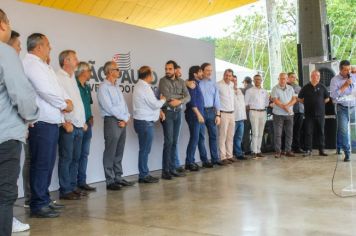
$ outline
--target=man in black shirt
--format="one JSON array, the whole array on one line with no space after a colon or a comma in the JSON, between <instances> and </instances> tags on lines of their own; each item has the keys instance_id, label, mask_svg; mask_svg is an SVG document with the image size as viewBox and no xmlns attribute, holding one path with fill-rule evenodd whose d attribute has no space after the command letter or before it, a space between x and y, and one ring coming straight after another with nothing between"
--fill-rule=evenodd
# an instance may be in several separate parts
<instances>
[{"instance_id":1,"label":"man in black shirt","mask_svg":"<svg viewBox=\"0 0 356 236\"><path fill-rule=\"evenodd\" d=\"M298 102L304 103L305 115L305 145L306 151L304 156L310 156L312 149L312 142L314 126L315 126L319 143L319 155L324 156L328 156L324 151L325 140L324 135L325 113L325 105L329 100L329 94L326 87L323 84L319 83L320 79L320 74L318 70L311 71L311 76L310 83L306 84L301 90L298 96Z\"/></svg>"}]
</instances>

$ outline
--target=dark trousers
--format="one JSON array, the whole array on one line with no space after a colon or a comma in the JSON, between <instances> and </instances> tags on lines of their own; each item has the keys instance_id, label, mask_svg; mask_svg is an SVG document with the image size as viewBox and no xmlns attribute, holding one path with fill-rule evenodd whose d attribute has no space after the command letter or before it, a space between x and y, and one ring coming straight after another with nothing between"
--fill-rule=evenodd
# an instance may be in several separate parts
<instances>
[{"instance_id":1,"label":"dark trousers","mask_svg":"<svg viewBox=\"0 0 356 236\"><path fill-rule=\"evenodd\" d=\"M92 128L89 122L87 122L88 129L84 132L83 133L82 143L78 169L78 173L77 180L78 186L82 186L82 185L86 184L86 173L88 160L88 156L90 151L90 146L92 135Z\"/></svg>"},{"instance_id":2,"label":"dark trousers","mask_svg":"<svg viewBox=\"0 0 356 236\"><path fill-rule=\"evenodd\" d=\"M32 212L35 212L46 206L50 203L49 187L51 182L51 179L56 157L57 147L59 132L58 125L39 121L34 124L34 127L29 128L29 141L31 156L30 176L31 196L31 200L30 207Z\"/></svg>"},{"instance_id":3,"label":"dark trousers","mask_svg":"<svg viewBox=\"0 0 356 236\"><path fill-rule=\"evenodd\" d=\"M292 149L295 150L297 150L301 148L300 136L302 127L303 125L304 114L302 113L295 113L294 116L293 133Z\"/></svg>"},{"instance_id":4,"label":"dark trousers","mask_svg":"<svg viewBox=\"0 0 356 236\"><path fill-rule=\"evenodd\" d=\"M13 205L17 198L18 194L17 180L19 175L20 169L21 142L16 140L10 140L0 144L0 236L10 236L12 231Z\"/></svg>"},{"instance_id":5,"label":"dark trousers","mask_svg":"<svg viewBox=\"0 0 356 236\"><path fill-rule=\"evenodd\" d=\"M168 173L174 171L176 167L175 162L175 157L177 149L177 145L179 134L181 123L181 111L176 111L164 110L166 118L162 123L164 134L164 145L163 149L162 168L162 173Z\"/></svg>"},{"instance_id":6,"label":"dark trousers","mask_svg":"<svg viewBox=\"0 0 356 236\"><path fill-rule=\"evenodd\" d=\"M58 170L60 189L60 195L62 196L69 193L74 191L77 187L77 183L78 169L81 152L82 144L83 133L83 129L74 126L73 131L69 133L62 127L60 127L59 132L60 133L59 138L59 155Z\"/></svg>"},{"instance_id":7,"label":"dark trousers","mask_svg":"<svg viewBox=\"0 0 356 236\"><path fill-rule=\"evenodd\" d=\"M251 124L249 119L248 119L244 121L244 129L242 141L242 151L247 154L251 152Z\"/></svg>"},{"instance_id":8,"label":"dark trousers","mask_svg":"<svg viewBox=\"0 0 356 236\"><path fill-rule=\"evenodd\" d=\"M139 179L143 179L145 177L149 175L148 160L148 156L151 150L154 134L154 122L152 121L138 120L134 119L134 129L138 136L139 146L138 164L139 174Z\"/></svg>"},{"instance_id":9,"label":"dark trousers","mask_svg":"<svg viewBox=\"0 0 356 236\"><path fill-rule=\"evenodd\" d=\"M293 116L289 115L275 115L274 113L273 117L274 137L275 151L279 153L281 152L282 134L284 130L285 137L284 140L285 146L284 144L284 149L287 153L291 151L292 140L293 134Z\"/></svg>"},{"instance_id":10,"label":"dark trousers","mask_svg":"<svg viewBox=\"0 0 356 236\"><path fill-rule=\"evenodd\" d=\"M104 129L105 149L103 155L103 163L106 181L106 184L109 185L122 180L122 176L123 172L122 167L122 161L124 150L126 138L126 127L122 128L118 127L118 120L114 117L104 117Z\"/></svg>"},{"instance_id":11,"label":"dark trousers","mask_svg":"<svg viewBox=\"0 0 356 236\"><path fill-rule=\"evenodd\" d=\"M217 127L215 123L216 114L215 113L215 109L213 108L207 108L209 109L205 109L204 115L205 123L208 133L209 137L209 145L211 158L211 162L214 163L218 161L219 161L218 149L217 142Z\"/></svg>"},{"instance_id":12,"label":"dark trousers","mask_svg":"<svg viewBox=\"0 0 356 236\"><path fill-rule=\"evenodd\" d=\"M316 136L318 143L319 151L320 151L324 150L325 144L324 129L325 121L325 117L323 116L313 117L305 116L305 124L304 128L305 136L305 146L306 150L312 150L313 144L312 146L313 136L313 132L315 128Z\"/></svg>"},{"instance_id":13,"label":"dark trousers","mask_svg":"<svg viewBox=\"0 0 356 236\"><path fill-rule=\"evenodd\" d=\"M200 158L203 163L207 163L208 162L207 153L205 146L205 127L204 123L199 123L197 118L196 117L195 113L192 112L194 111L187 111L185 115L185 118L187 122L189 128L190 134L190 136L186 152L186 164L191 164L195 163L195 158L194 158L197 146L199 151L200 155Z\"/></svg>"},{"instance_id":14,"label":"dark trousers","mask_svg":"<svg viewBox=\"0 0 356 236\"><path fill-rule=\"evenodd\" d=\"M23 187L25 200L25 204L28 205L30 204L31 195L30 180L30 166L31 158L29 145L29 141L27 139L27 143L23 145L25 156L22 172L23 180Z\"/></svg>"}]
</instances>

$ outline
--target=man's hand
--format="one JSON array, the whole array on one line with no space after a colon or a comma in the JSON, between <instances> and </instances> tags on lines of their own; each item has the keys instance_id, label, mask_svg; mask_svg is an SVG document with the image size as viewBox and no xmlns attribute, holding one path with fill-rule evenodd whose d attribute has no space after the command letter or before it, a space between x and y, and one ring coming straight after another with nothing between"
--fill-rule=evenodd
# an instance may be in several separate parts
<instances>
[{"instance_id":1,"label":"man's hand","mask_svg":"<svg viewBox=\"0 0 356 236\"><path fill-rule=\"evenodd\" d=\"M62 125L64 129L67 133L69 133L73 132L74 128L71 122L67 121L64 123L62 124L64 125Z\"/></svg>"},{"instance_id":2,"label":"man's hand","mask_svg":"<svg viewBox=\"0 0 356 236\"><path fill-rule=\"evenodd\" d=\"M195 89L196 85L195 81L188 80L187 82L186 80L186 86L191 89Z\"/></svg>"},{"instance_id":3,"label":"man's hand","mask_svg":"<svg viewBox=\"0 0 356 236\"><path fill-rule=\"evenodd\" d=\"M83 130L85 133L88 129L88 125L86 124L84 124L83 129Z\"/></svg>"},{"instance_id":4,"label":"man's hand","mask_svg":"<svg viewBox=\"0 0 356 236\"><path fill-rule=\"evenodd\" d=\"M128 122L123 121L119 121L118 124L119 127L122 128L126 127L127 123Z\"/></svg>"},{"instance_id":5,"label":"man's hand","mask_svg":"<svg viewBox=\"0 0 356 236\"><path fill-rule=\"evenodd\" d=\"M215 119L215 123L218 127L220 124L221 120L220 116L216 116Z\"/></svg>"},{"instance_id":6,"label":"man's hand","mask_svg":"<svg viewBox=\"0 0 356 236\"><path fill-rule=\"evenodd\" d=\"M166 119L165 114L161 109L159 117L162 122Z\"/></svg>"},{"instance_id":7,"label":"man's hand","mask_svg":"<svg viewBox=\"0 0 356 236\"><path fill-rule=\"evenodd\" d=\"M199 123L203 124L205 122L204 117L200 114L198 114L197 117Z\"/></svg>"},{"instance_id":8,"label":"man's hand","mask_svg":"<svg viewBox=\"0 0 356 236\"><path fill-rule=\"evenodd\" d=\"M166 97L161 94L160 95L160 100L166 101Z\"/></svg>"},{"instance_id":9,"label":"man's hand","mask_svg":"<svg viewBox=\"0 0 356 236\"><path fill-rule=\"evenodd\" d=\"M172 107L176 107L182 104L181 100L177 99L172 99L169 103L170 106Z\"/></svg>"},{"instance_id":10,"label":"man's hand","mask_svg":"<svg viewBox=\"0 0 356 236\"><path fill-rule=\"evenodd\" d=\"M94 123L94 121L93 116L91 116L88 122L89 122L90 126L93 127Z\"/></svg>"},{"instance_id":11,"label":"man's hand","mask_svg":"<svg viewBox=\"0 0 356 236\"><path fill-rule=\"evenodd\" d=\"M73 104L71 100L67 99L65 101L67 105L67 107L62 111L67 112L68 112L68 113L72 111L73 109Z\"/></svg>"}]
</instances>

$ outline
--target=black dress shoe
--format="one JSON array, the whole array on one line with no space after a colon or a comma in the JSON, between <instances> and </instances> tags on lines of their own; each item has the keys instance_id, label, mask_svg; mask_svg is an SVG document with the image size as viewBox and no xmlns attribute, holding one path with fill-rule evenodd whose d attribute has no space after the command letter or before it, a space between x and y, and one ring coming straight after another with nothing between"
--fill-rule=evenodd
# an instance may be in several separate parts
<instances>
[{"instance_id":1,"label":"black dress shoe","mask_svg":"<svg viewBox=\"0 0 356 236\"><path fill-rule=\"evenodd\" d=\"M319 156L328 156L328 154L327 154L323 151L319 151Z\"/></svg>"},{"instance_id":2,"label":"black dress shoe","mask_svg":"<svg viewBox=\"0 0 356 236\"><path fill-rule=\"evenodd\" d=\"M310 150L306 150L308 151L305 151L303 155L304 157L308 157L312 155L312 152Z\"/></svg>"},{"instance_id":3,"label":"black dress shoe","mask_svg":"<svg viewBox=\"0 0 356 236\"><path fill-rule=\"evenodd\" d=\"M121 185L116 183L112 183L112 184L107 185L106 189L107 187L107 191L108 190L116 191L121 190Z\"/></svg>"},{"instance_id":4,"label":"black dress shoe","mask_svg":"<svg viewBox=\"0 0 356 236\"><path fill-rule=\"evenodd\" d=\"M141 183L158 183L159 181L160 180L149 175L148 175L143 178L139 178L138 182Z\"/></svg>"},{"instance_id":5,"label":"black dress shoe","mask_svg":"<svg viewBox=\"0 0 356 236\"><path fill-rule=\"evenodd\" d=\"M67 200L80 200L80 195L77 194L73 192L71 192L60 196L60 199Z\"/></svg>"},{"instance_id":6,"label":"black dress shoe","mask_svg":"<svg viewBox=\"0 0 356 236\"><path fill-rule=\"evenodd\" d=\"M204 162L202 165L202 167L207 168L213 168L214 167L212 163L208 162Z\"/></svg>"},{"instance_id":7,"label":"black dress shoe","mask_svg":"<svg viewBox=\"0 0 356 236\"><path fill-rule=\"evenodd\" d=\"M225 166L226 164L221 161L221 160L217 160L219 161L213 162L213 165Z\"/></svg>"},{"instance_id":8,"label":"black dress shoe","mask_svg":"<svg viewBox=\"0 0 356 236\"><path fill-rule=\"evenodd\" d=\"M349 162L350 160L350 156L347 154L345 154L344 162Z\"/></svg>"},{"instance_id":9,"label":"black dress shoe","mask_svg":"<svg viewBox=\"0 0 356 236\"><path fill-rule=\"evenodd\" d=\"M65 205L57 203L51 202L50 202L48 206L50 208L53 210L59 210L65 208Z\"/></svg>"},{"instance_id":10,"label":"black dress shoe","mask_svg":"<svg viewBox=\"0 0 356 236\"><path fill-rule=\"evenodd\" d=\"M244 156L237 156L236 159L241 160L248 160L248 158Z\"/></svg>"},{"instance_id":11,"label":"black dress shoe","mask_svg":"<svg viewBox=\"0 0 356 236\"><path fill-rule=\"evenodd\" d=\"M128 186L132 186L136 183L132 181L128 181L124 179L119 180L121 181L115 182L118 184L122 186L126 186L124 187Z\"/></svg>"},{"instance_id":12,"label":"black dress shoe","mask_svg":"<svg viewBox=\"0 0 356 236\"><path fill-rule=\"evenodd\" d=\"M296 153L301 154L305 152L301 149L299 147L298 149L294 149L294 153Z\"/></svg>"},{"instance_id":13,"label":"black dress shoe","mask_svg":"<svg viewBox=\"0 0 356 236\"><path fill-rule=\"evenodd\" d=\"M38 211L32 212L31 210L30 217L37 218L55 218L59 216L60 214L60 213L54 210L47 206L42 208Z\"/></svg>"},{"instance_id":14,"label":"black dress shoe","mask_svg":"<svg viewBox=\"0 0 356 236\"><path fill-rule=\"evenodd\" d=\"M85 191L78 188L77 188L72 192L78 195L79 196L88 196L88 193Z\"/></svg>"},{"instance_id":15,"label":"black dress shoe","mask_svg":"<svg viewBox=\"0 0 356 236\"><path fill-rule=\"evenodd\" d=\"M161 178L167 180L172 180L173 179L171 174L169 173L162 173L162 174Z\"/></svg>"},{"instance_id":16,"label":"black dress shoe","mask_svg":"<svg viewBox=\"0 0 356 236\"><path fill-rule=\"evenodd\" d=\"M184 173L179 173L175 171L173 171L169 173L174 177L184 177L187 175Z\"/></svg>"},{"instance_id":17,"label":"black dress shoe","mask_svg":"<svg viewBox=\"0 0 356 236\"><path fill-rule=\"evenodd\" d=\"M184 173L185 171L185 169L181 166L177 168L176 167L176 171L179 173Z\"/></svg>"},{"instance_id":18,"label":"black dress shoe","mask_svg":"<svg viewBox=\"0 0 356 236\"><path fill-rule=\"evenodd\" d=\"M186 164L185 166L185 169L191 171L199 171L200 167L194 163L190 164Z\"/></svg>"},{"instance_id":19,"label":"black dress shoe","mask_svg":"<svg viewBox=\"0 0 356 236\"><path fill-rule=\"evenodd\" d=\"M92 187L87 184L84 184L77 187L79 188L86 191L96 191L96 188L94 187Z\"/></svg>"}]
</instances>

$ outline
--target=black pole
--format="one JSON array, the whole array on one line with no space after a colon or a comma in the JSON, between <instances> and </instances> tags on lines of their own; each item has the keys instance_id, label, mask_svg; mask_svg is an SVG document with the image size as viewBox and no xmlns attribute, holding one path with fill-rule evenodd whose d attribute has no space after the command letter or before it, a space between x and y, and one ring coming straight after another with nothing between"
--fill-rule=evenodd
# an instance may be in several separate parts
<instances>
[{"instance_id":1,"label":"black pole","mask_svg":"<svg viewBox=\"0 0 356 236\"><path fill-rule=\"evenodd\" d=\"M303 65L302 60L303 56L302 51L302 46L299 42L299 44L297 44L297 54L298 66L298 70L299 86L303 87L301 86L305 85L303 83Z\"/></svg>"},{"instance_id":2,"label":"black pole","mask_svg":"<svg viewBox=\"0 0 356 236\"><path fill-rule=\"evenodd\" d=\"M331 41L330 32L330 28L329 24L326 24L325 26L326 30L327 40L327 45L328 53L327 51L328 55L328 60L330 61L332 60L332 56Z\"/></svg>"}]
</instances>

